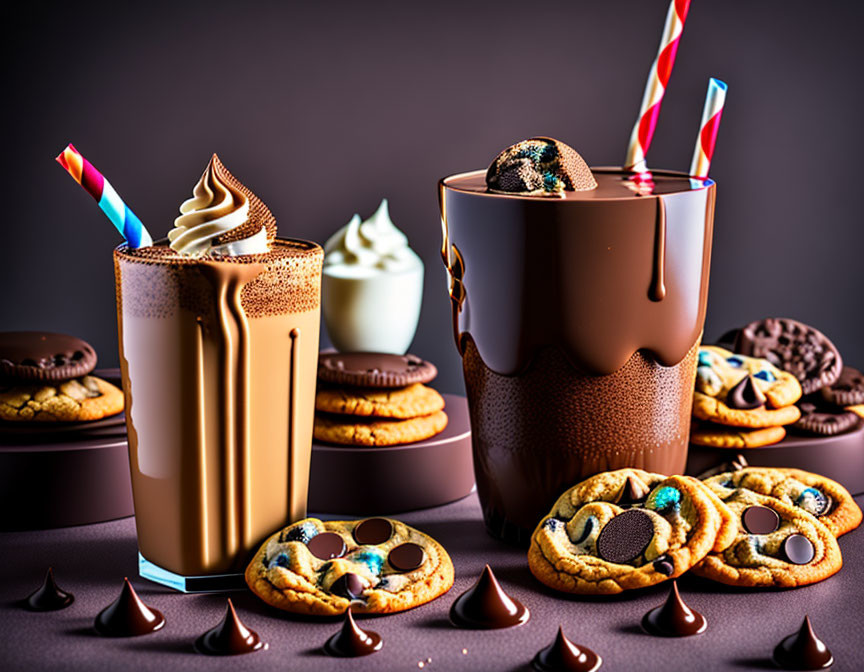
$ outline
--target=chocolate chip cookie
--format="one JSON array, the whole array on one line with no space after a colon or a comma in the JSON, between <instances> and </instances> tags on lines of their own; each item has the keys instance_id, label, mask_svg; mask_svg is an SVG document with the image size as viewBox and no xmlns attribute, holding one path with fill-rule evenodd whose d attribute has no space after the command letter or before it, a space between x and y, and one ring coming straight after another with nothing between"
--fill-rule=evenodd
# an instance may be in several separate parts
<instances>
[{"instance_id":1,"label":"chocolate chip cookie","mask_svg":"<svg viewBox=\"0 0 864 672\"><path fill-rule=\"evenodd\" d=\"M820 331L815 328L792 319L784 318L767 318L749 324L739 331L735 349L740 354L767 359L777 367L794 375L800 383L805 395L810 394L826 386L832 385L839 377L843 367L842 357L834 344Z\"/></svg>"},{"instance_id":2,"label":"chocolate chip cookie","mask_svg":"<svg viewBox=\"0 0 864 672\"><path fill-rule=\"evenodd\" d=\"M120 389L106 381L94 376L86 376L52 384L44 383L0 388L0 420L7 421L44 422L76 422L97 420L122 412L124 405L124 395Z\"/></svg>"},{"instance_id":3,"label":"chocolate chip cookie","mask_svg":"<svg viewBox=\"0 0 864 672\"><path fill-rule=\"evenodd\" d=\"M770 427L755 429L742 429L710 423L694 422L691 426L690 440L691 444L720 448L752 448L772 445L781 441L785 438L786 434L784 427Z\"/></svg>"},{"instance_id":4,"label":"chocolate chip cookie","mask_svg":"<svg viewBox=\"0 0 864 672\"><path fill-rule=\"evenodd\" d=\"M751 490L739 488L730 491L724 502L735 515L738 529L733 542L724 550L711 552L692 569L694 574L729 585L747 587L781 587L788 588L816 583L836 573L842 565L842 559L836 539L829 529L813 516L798 506L793 506L773 497L759 494Z\"/></svg>"},{"instance_id":5,"label":"chocolate chip cookie","mask_svg":"<svg viewBox=\"0 0 864 672\"><path fill-rule=\"evenodd\" d=\"M344 613L350 604L353 613L394 613L413 608L435 599L448 591L455 577L452 562L444 547L429 536L396 520L383 518L349 521L322 521L311 517L290 525L272 535L260 548L246 570L246 582L254 593L268 604L283 610L302 614L328 616Z\"/></svg>"},{"instance_id":6,"label":"chocolate chip cookie","mask_svg":"<svg viewBox=\"0 0 864 672\"><path fill-rule=\"evenodd\" d=\"M722 500L728 499L736 489L744 489L776 498L785 504L795 506L818 518L836 537L858 527L862 520L862 512L847 489L835 481L821 475L797 469L760 467L745 467L740 469L715 475L706 479L705 484L714 490Z\"/></svg>"},{"instance_id":7,"label":"chocolate chip cookie","mask_svg":"<svg viewBox=\"0 0 864 672\"><path fill-rule=\"evenodd\" d=\"M528 554L529 567L533 575L545 585L564 592L584 594L613 594L629 589L645 587L679 576L712 551L721 550L733 540L736 528L733 515L711 490L695 479L683 476L665 476L634 469L623 469L596 475L578 484L564 493L534 531Z\"/></svg>"},{"instance_id":8,"label":"chocolate chip cookie","mask_svg":"<svg viewBox=\"0 0 864 672\"><path fill-rule=\"evenodd\" d=\"M363 446L390 446L418 442L435 436L447 428L448 416L441 410L428 415L402 420L381 419L316 413L314 420L313 431L314 438L319 441L344 445Z\"/></svg>"},{"instance_id":9,"label":"chocolate chip cookie","mask_svg":"<svg viewBox=\"0 0 864 672\"><path fill-rule=\"evenodd\" d=\"M415 383L402 388L367 388L320 386L316 394L315 410L322 412L356 416L401 419L409 419L441 411L445 405L443 397L435 390L420 383Z\"/></svg>"}]
</instances>

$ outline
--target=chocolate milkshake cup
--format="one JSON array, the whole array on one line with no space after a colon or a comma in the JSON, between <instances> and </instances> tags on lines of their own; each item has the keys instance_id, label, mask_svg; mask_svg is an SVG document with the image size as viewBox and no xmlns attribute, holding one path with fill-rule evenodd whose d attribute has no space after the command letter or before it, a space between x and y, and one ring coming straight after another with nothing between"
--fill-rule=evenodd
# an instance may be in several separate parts
<instances>
[{"instance_id":1,"label":"chocolate milkshake cup","mask_svg":"<svg viewBox=\"0 0 864 672\"><path fill-rule=\"evenodd\" d=\"M490 169L446 177L439 185L444 261L450 275L454 334L462 359L471 418L475 473L486 525L492 535L516 543L527 543L534 527L564 489L595 473L629 466L662 473L683 473L686 459L694 377L706 306L715 195L714 182L679 173L656 171L640 182L629 172L613 168L588 169L581 157L561 142L540 138L505 149ZM523 154L540 153L542 171L533 174Z\"/></svg>"},{"instance_id":2,"label":"chocolate milkshake cup","mask_svg":"<svg viewBox=\"0 0 864 672\"><path fill-rule=\"evenodd\" d=\"M320 282L323 251L316 243L275 238L275 221L263 204L229 174L214 156L167 239L135 250L123 244L114 253L119 335L141 576L188 592L232 587L234 575L241 574L251 554L273 530L305 516L312 434L320 313Z\"/></svg>"}]
</instances>

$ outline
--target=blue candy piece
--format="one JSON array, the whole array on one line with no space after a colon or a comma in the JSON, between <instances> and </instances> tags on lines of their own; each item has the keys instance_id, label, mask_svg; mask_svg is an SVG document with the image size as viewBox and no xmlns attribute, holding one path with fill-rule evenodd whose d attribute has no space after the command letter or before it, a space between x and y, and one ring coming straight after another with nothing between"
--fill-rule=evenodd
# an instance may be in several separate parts
<instances>
[{"instance_id":1,"label":"blue candy piece","mask_svg":"<svg viewBox=\"0 0 864 672\"><path fill-rule=\"evenodd\" d=\"M712 367L713 365L711 353L707 351L700 351L698 359L698 366Z\"/></svg>"},{"instance_id":2,"label":"blue candy piece","mask_svg":"<svg viewBox=\"0 0 864 672\"><path fill-rule=\"evenodd\" d=\"M280 552L277 556L270 560L269 567L277 566L285 568L289 568L289 558L286 552Z\"/></svg>"},{"instance_id":3,"label":"blue candy piece","mask_svg":"<svg viewBox=\"0 0 864 672\"><path fill-rule=\"evenodd\" d=\"M728 364L734 367L739 368L744 365L744 361L739 357L735 356L732 356L726 359Z\"/></svg>"},{"instance_id":4,"label":"blue candy piece","mask_svg":"<svg viewBox=\"0 0 864 672\"><path fill-rule=\"evenodd\" d=\"M380 551L371 549L366 549L353 554L350 559L354 562L361 564L365 564L373 574L377 575L380 574L384 563L384 556Z\"/></svg>"},{"instance_id":5,"label":"blue candy piece","mask_svg":"<svg viewBox=\"0 0 864 672\"><path fill-rule=\"evenodd\" d=\"M818 517L826 514L831 506L831 499L826 495L816 488L808 487L802 491L795 502L797 506Z\"/></svg>"},{"instance_id":6,"label":"blue candy piece","mask_svg":"<svg viewBox=\"0 0 864 672\"><path fill-rule=\"evenodd\" d=\"M315 536L319 533L318 530L312 522L306 522L290 530L287 534L283 534L279 541L285 542L292 541L298 541L302 543L307 543Z\"/></svg>"},{"instance_id":7,"label":"blue candy piece","mask_svg":"<svg viewBox=\"0 0 864 672\"><path fill-rule=\"evenodd\" d=\"M670 510L679 506L681 499L681 494L679 490L670 486L665 486L656 490L650 495L646 506L651 509L655 510L659 512Z\"/></svg>"},{"instance_id":8,"label":"blue candy piece","mask_svg":"<svg viewBox=\"0 0 864 672\"><path fill-rule=\"evenodd\" d=\"M563 525L562 521L555 518L548 518L544 523L544 527L552 532L558 531Z\"/></svg>"},{"instance_id":9,"label":"blue candy piece","mask_svg":"<svg viewBox=\"0 0 864 672\"><path fill-rule=\"evenodd\" d=\"M776 376L769 370L762 370L753 375L755 376L753 377L763 380L767 382L776 382Z\"/></svg>"}]
</instances>

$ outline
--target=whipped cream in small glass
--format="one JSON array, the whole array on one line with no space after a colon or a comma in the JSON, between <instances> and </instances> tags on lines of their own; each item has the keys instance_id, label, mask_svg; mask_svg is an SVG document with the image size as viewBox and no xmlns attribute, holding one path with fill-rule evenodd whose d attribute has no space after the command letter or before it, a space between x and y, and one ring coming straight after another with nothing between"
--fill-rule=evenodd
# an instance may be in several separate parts
<instances>
[{"instance_id":1,"label":"whipped cream in small glass","mask_svg":"<svg viewBox=\"0 0 864 672\"><path fill-rule=\"evenodd\" d=\"M360 351L405 354L415 335L422 302L424 267L422 260L410 247L406 236L395 226L390 218L387 199L383 199L377 211L365 221L356 214L325 243L322 294L322 309L326 326L333 345L340 351Z\"/></svg>"}]
</instances>

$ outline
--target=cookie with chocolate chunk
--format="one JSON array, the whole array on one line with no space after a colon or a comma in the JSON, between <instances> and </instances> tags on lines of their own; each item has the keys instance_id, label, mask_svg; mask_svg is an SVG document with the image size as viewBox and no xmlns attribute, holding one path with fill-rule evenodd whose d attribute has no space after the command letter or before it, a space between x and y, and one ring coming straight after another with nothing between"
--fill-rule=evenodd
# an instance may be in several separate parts
<instances>
[{"instance_id":1,"label":"cookie with chocolate chunk","mask_svg":"<svg viewBox=\"0 0 864 672\"><path fill-rule=\"evenodd\" d=\"M79 338L66 334L30 331L0 332L0 385L47 383L64 381L85 376L95 368L97 361L96 353L91 345Z\"/></svg>"},{"instance_id":2,"label":"cookie with chocolate chunk","mask_svg":"<svg viewBox=\"0 0 864 672\"><path fill-rule=\"evenodd\" d=\"M802 508L788 504L774 497L759 494L746 488L729 489L727 497L720 497L735 516L737 532L732 543L723 551L713 551L692 568L694 574L729 585L747 587L794 587L816 583L836 573L843 564L836 538L826 526Z\"/></svg>"},{"instance_id":3,"label":"cookie with chocolate chunk","mask_svg":"<svg viewBox=\"0 0 864 672\"><path fill-rule=\"evenodd\" d=\"M443 546L429 536L397 520L382 518L348 521L324 521L308 517L277 532L264 542L246 569L245 578L252 592L271 606L294 613L323 616L343 614L350 606L353 613L394 613L420 606L446 593L453 584L454 572L452 561Z\"/></svg>"},{"instance_id":4,"label":"cookie with chocolate chunk","mask_svg":"<svg viewBox=\"0 0 864 672\"><path fill-rule=\"evenodd\" d=\"M744 489L776 498L787 504L800 508L819 519L837 537L857 527L862 522L862 512L847 489L835 481L819 474L790 468L750 467L746 466L708 477L703 482L723 499L728 499L736 489Z\"/></svg>"},{"instance_id":5,"label":"cookie with chocolate chunk","mask_svg":"<svg viewBox=\"0 0 864 672\"><path fill-rule=\"evenodd\" d=\"M545 585L563 592L583 594L611 594L652 585L681 575L710 552L723 550L734 538L736 527L733 515L712 491L694 478L685 476L665 476L636 469L622 469L596 475L571 488L560 497L548 515L541 520L532 535L528 556L529 567L533 575Z\"/></svg>"},{"instance_id":6,"label":"cookie with chocolate chunk","mask_svg":"<svg viewBox=\"0 0 864 672\"><path fill-rule=\"evenodd\" d=\"M864 374L852 367L844 366L840 375L836 381L830 385L823 387L820 391L824 400L829 403L841 407L864 404Z\"/></svg>"},{"instance_id":7,"label":"cookie with chocolate chunk","mask_svg":"<svg viewBox=\"0 0 864 672\"><path fill-rule=\"evenodd\" d=\"M122 412L124 407L124 395L120 389L106 381L94 376L86 376L51 384L46 383L0 388L0 420L6 421L43 422L77 422L98 420Z\"/></svg>"},{"instance_id":8,"label":"cookie with chocolate chunk","mask_svg":"<svg viewBox=\"0 0 864 672\"><path fill-rule=\"evenodd\" d=\"M824 387L832 385L839 377L843 367L842 357L834 344L818 329L789 318L767 318L749 324L739 331L735 349L738 353L749 356L765 358L777 367L795 376L800 383L804 394L808 395Z\"/></svg>"},{"instance_id":9,"label":"cookie with chocolate chunk","mask_svg":"<svg viewBox=\"0 0 864 672\"><path fill-rule=\"evenodd\" d=\"M352 352L350 353L324 353L319 356L318 367L318 379L327 383L365 388L388 388L403 387L416 383L429 383L437 376L437 368L431 363L411 354L399 355L384 353Z\"/></svg>"}]
</instances>

